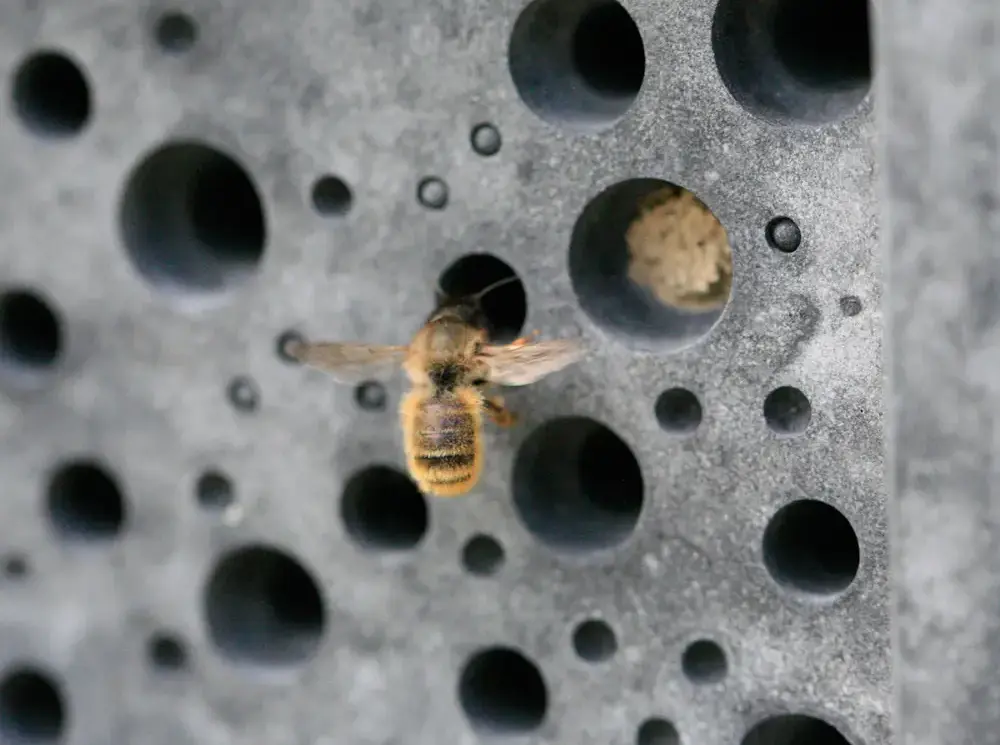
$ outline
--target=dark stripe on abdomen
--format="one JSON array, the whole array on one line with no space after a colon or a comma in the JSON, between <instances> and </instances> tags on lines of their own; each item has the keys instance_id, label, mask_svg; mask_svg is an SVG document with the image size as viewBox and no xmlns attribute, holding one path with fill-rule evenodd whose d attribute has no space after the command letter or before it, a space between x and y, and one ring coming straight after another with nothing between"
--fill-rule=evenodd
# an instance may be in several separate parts
<instances>
[{"instance_id":1,"label":"dark stripe on abdomen","mask_svg":"<svg viewBox=\"0 0 1000 745\"><path fill-rule=\"evenodd\" d=\"M426 467L433 470L444 469L451 471L460 470L464 472L471 468L475 462L475 453L454 453L441 455L435 454L422 454L416 456L417 462Z\"/></svg>"}]
</instances>

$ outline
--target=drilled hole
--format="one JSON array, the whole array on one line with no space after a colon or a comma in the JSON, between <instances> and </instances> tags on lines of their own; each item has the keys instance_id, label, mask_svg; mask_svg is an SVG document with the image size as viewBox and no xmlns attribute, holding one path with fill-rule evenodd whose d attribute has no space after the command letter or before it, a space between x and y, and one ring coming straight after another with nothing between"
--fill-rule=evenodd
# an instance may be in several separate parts
<instances>
[{"instance_id":1,"label":"drilled hole","mask_svg":"<svg viewBox=\"0 0 1000 745\"><path fill-rule=\"evenodd\" d=\"M680 745L679 733L673 724L667 720L660 718L651 718L644 721L637 730L636 745ZM775 742L769 745L776 745Z\"/></svg>"},{"instance_id":2,"label":"drilled hole","mask_svg":"<svg viewBox=\"0 0 1000 745\"><path fill-rule=\"evenodd\" d=\"M164 51L171 54L181 54L192 48L197 41L198 31L195 21L187 14L175 11L161 14L154 25L154 35L157 45Z\"/></svg>"},{"instance_id":3,"label":"drilled hole","mask_svg":"<svg viewBox=\"0 0 1000 745\"><path fill-rule=\"evenodd\" d=\"M471 574L479 576L489 576L495 574L503 564L504 558L504 552L500 543L492 537L487 535L476 535L469 539L462 551L462 563L466 570Z\"/></svg>"},{"instance_id":4,"label":"drilled hole","mask_svg":"<svg viewBox=\"0 0 1000 745\"><path fill-rule=\"evenodd\" d=\"M150 663L153 667L163 671L174 672L184 669L187 665L188 659L187 649L182 639L172 633L160 632L153 635L147 642L147 653Z\"/></svg>"},{"instance_id":5,"label":"drilled hole","mask_svg":"<svg viewBox=\"0 0 1000 745\"><path fill-rule=\"evenodd\" d=\"M824 124L844 118L858 106L867 94L871 81L871 57L867 0L812 0L806 3L795 0L719 0L713 21L712 40L716 63L723 81L734 98L753 115L778 123Z\"/></svg>"},{"instance_id":6,"label":"drilled hole","mask_svg":"<svg viewBox=\"0 0 1000 745\"><path fill-rule=\"evenodd\" d=\"M797 224L791 219L787 217L776 217L769 221L765 228L765 237L768 244L771 248L784 253L793 253L799 248L802 238L801 232Z\"/></svg>"},{"instance_id":7,"label":"drilled hole","mask_svg":"<svg viewBox=\"0 0 1000 745\"><path fill-rule=\"evenodd\" d=\"M699 640L690 644L684 651L682 658L682 669L687 678L696 684L710 684L722 681L726 676L728 667L726 656L722 648L715 642L708 640Z\"/></svg>"},{"instance_id":8,"label":"drilled hole","mask_svg":"<svg viewBox=\"0 0 1000 745\"><path fill-rule=\"evenodd\" d=\"M235 500L234 488L230 479L223 473L216 471L209 471L202 474L198 479L195 489L197 502L204 509L210 511L221 511L232 505Z\"/></svg>"},{"instance_id":9,"label":"drilled hole","mask_svg":"<svg viewBox=\"0 0 1000 745\"><path fill-rule=\"evenodd\" d=\"M527 529L549 546L566 552L585 552L613 547L631 535L637 523L643 504L644 486L639 464L628 445L606 426L586 417L571 416L552 420L535 429L525 440L517 454L513 474L514 506Z\"/></svg>"},{"instance_id":10,"label":"drilled hole","mask_svg":"<svg viewBox=\"0 0 1000 745\"><path fill-rule=\"evenodd\" d=\"M447 206L449 191L447 185L441 178L435 177L427 177L418 182L417 193L417 198L419 203L426 208L434 210L442 210Z\"/></svg>"},{"instance_id":11,"label":"drilled hole","mask_svg":"<svg viewBox=\"0 0 1000 745\"><path fill-rule=\"evenodd\" d=\"M623 6L612 0L533 0L521 13L514 26L508 49L510 75L523 101L536 115L550 122L582 130L599 130L610 126L628 111L640 91L645 75L645 50L639 29Z\"/></svg>"},{"instance_id":12,"label":"drilled hole","mask_svg":"<svg viewBox=\"0 0 1000 745\"><path fill-rule=\"evenodd\" d=\"M785 714L767 718L753 726L741 740L741 745L851 745L847 738L834 727L825 721L811 716L798 714Z\"/></svg>"},{"instance_id":13,"label":"drilled hole","mask_svg":"<svg viewBox=\"0 0 1000 745\"><path fill-rule=\"evenodd\" d=\"M114 476L102 465L94 461L82 460L63 464L54 473L49 482L47 500L47 506L50 522L58 533L68 539L88 541L108 540L118 536L123 529L126 517L126 504L124 496Z\"/></svg>"},{"instance_id":14,"label":"drilled hole","mask_svg":"<svg viewBox=\"0 0 1000 745\"><path fill-rule=\"evenodd\" d=\"M226 389L226 396L233 408L242 413L254 413L260 406L260 392L255 382L247 376L238 376L231 379Z\"/></svg>"},{"instance_id":15,"label":"drilled hole","mask_svg":"<svg viewBox=\"0 0 1000 745\"><path fill-rule=\"evenodd\" d=\"M473 150L478 154L487 157L494 155L499 152L502 142L500 132L494 125L487 123L484 123L474 126L471 132L470 139Z\"/></svg>"},{"instance_id":16,"label":"drilled hole","mask_svg":"<svg viewBox=\"0 0 1000 745\"><path fill-rule=\"evenodd\" d=\"M275 352L280 360L289 364L299 364L298 360L288 352L291 345L304 343L305 339L300 333L294 330L287 330L278 336L275 342Z\"/></svg>"},{"instance_id":17,"label":"drilled hole","mask_svg":"<svg viewBox=\"0 0 1000 745\"><path fill-rule=\"evenodd\" d=\"M5 555L0 562L0 567L5 578L10 580L17 581L26 578L30 572L30 564L27 558L19 553Z\"/></svg>"},{"instance_id":18,"label":"drilled hole","mask_svg":"<svg viewBox=\"0 0 1000 745\"><path fill-rule=\"evenodd\" d=\"M353 195L350 188L345 181L336 176L328 175L320 178L314 183L311 196L313 205L318 214L325 216L341 216L349 213L353 200Z\"/></svg>"},{"instance_id":19,"label":"drilled hole","mask_svg":"<svg viewBox=\"0 0 1000 745\"><path fill-rule=\"evenodd\" d=\"M210 639L222 654L232 662L261 666L292 666L304 663L316 653L325 630L327 617L325 603L316 580L302 563L288 552L269 546L258 544L232 550L221 557L212 570L205 588L204 604Z\"/></svg>"},{"instance_id":20,"label":"drilled hole","mask_svg":"<svg viewBox=\"0 0 1000 745\"><path fill-rule=\"evenodd\" d=\"M847 589L855 579L860 565L860 549L857 536L849 520L833 506L817 500L806 499L792 502L778 510L768 524L763 537L763 558L769 573L782 586L805 593L823 596L835 595Z\"/></svg>"},{"instance_id":21,"label":"drilled hole","mask_svg":"<svg viewBox=\"0 0 1000 745\"><path fill-rule=\"evenodd\" d=\"M41 137L67 137L78 134L87 124L91 116L92 104L90 86L81 67L64 53L47 50L34 53L21 63L14 74L12 95L16 112L28 130Z\"/></svg>"},{"instance_id":22,"label":"drilled hole","mask_svg":"<svg viewBox=\"0 0 1000 745\"><path fill-rule=\"evenodd\" d=\"M354 392L355 402L360 408L367 411L376 412L385 410L387 403L388 395L384 385L377 381L366 381L357 385Z\"/></svg>"},{"instance_id":23,"label":"drilled hole","mask_svg":"<svg viewBox=\"0 0 1000 745\"><path fill-rule=\"evenodd\" d=\"M840 310L845 317L853 317L859 315L863 309L863 305L860 299L855 296L850 295L840 298L839 303Z\"/></svg>"},{"instance_id":24,"label":"drilled hole","mask_svg":"<svg viewBox=\"0 0 1000 745\"><path fill-rule=\"evenodd\" d=\"M177 300L189 304L202 304L244 284L256 273L264 255L266 232L262 200L247 171L230 156L208 145L194 142L174 142L162 146L145 155L128 177L122 198L119 217L127 254L140 275L156 289Z\"/></svg>"},{"instance_id":25,"label":"drilled hole","mask_svg":"<svg viewBox=\"0 0 1000 745\"><path fill-rule=\"evenodd\" d=\"M617 642L613 629L605 622L598 619L590 619L579 624L575 629L573 635L573 646L578 656L583 660L594 663L606 661L612 657L617 650Z\"/></svg>"},{"instance_id":26,"label":"drilled hole","mask_svg":"<svg viewBox=\"0 0 1000 745\"><path fill-rule=\"evenodd\" d=\"M472 296L496 284L478 300L482 315L473 321L484 326L493 342L509 342L515 339L523 328L527 315L527 298L524 286L513 268L501 259L488 254L470 254L456 260L443 271L439 279L439 287L448 298L455 299ZM514 280L503 284L497 284L508 279Z\"/></svg>"},{"instance_id":27,"label":"drilled hole","mask_svg":"<svg viewBox=\"0 0 1000 745\"><path fill-rule=\"evenodd\" d=\"M415 547L423 538L428 528L429 517L425 499L411 479L395 469L385 466L370 466L351 477L344 490L341 502L341 517L350 536L365 548L384 551L405 550Z\"/></svg>"},{"instance_id":28,"label":"drilled hole","mask_svg":"<svg viewBox=\"0 0 1000 745\"><path fill-rule=\"evenodd\" d=\"M40 295L27 290L13 290L0 295L0 373L9 380L18 380L35 376L52 368L60 360L63 344L61 322L52 306Z\"/></svg>"},{"instance_id":29,"label":"drilled hole","mask_svg":"<svg viewBox=\"0 0 1000 745\"><path fill-rule=\"evenodd\" d=\"M765 397L763 410L766 423L771 430L780 435L797 435L805 431L811 420L811 405L804 393L795 387L783 386L774 390Z\"/></svg>"},{"instance_id":30,"label":"drilled hole","mask_svg":"<svg viewBox=\"0 0 1000 745\"><path fill-rule=\"evenodd\" d=\"M470 658L462 671L459 684L459 696L462 707L473 728L482 733L512 735L528 733L540 727L545 717L548 704L548 694L546 685L537 666L520 652L510 648L494 647L477 653Z\"/></svg>"},{"instance_id":31,"label":"drilled hole","mask_svg":"<svg viewBox=\"0 0 1000 745\"><path fill-rule=\"evenodd\" d=\"M51 675L36 668L20 667L5 672L0 684L0 740L13 745L39 745L58 742L64 737L66 714L66 704L59 684Z\"/></svg>"},{"instance_id":32,"label":"drilled hole","mask_svg":"<svg viewBox=\"0 0 1000 745\"><path fill-rule=\"evenodd\" d=\"M655 414L658 422L664 430L671 433L684 435L693 433L701 423L702 417L702 407L696 395L687 389L679 388L671 388L660 394L655 403Z\"/></svg>"},{"instance_id":33,"label":"drilled hole","mask_svg":"<svg viewBox=\"0 0 1000 745\"><path fill-rule=\"evenodd\" d=\"M599 326L661 349L676 349L690 344L705 336L720 317L729 298L732 281L732 257L727 232L708 207L688 191L659 179L633 179L610 186L591 200L577 220L572 233L568 259L571 280L582 310Z\"/></svg>"}]
</instances>

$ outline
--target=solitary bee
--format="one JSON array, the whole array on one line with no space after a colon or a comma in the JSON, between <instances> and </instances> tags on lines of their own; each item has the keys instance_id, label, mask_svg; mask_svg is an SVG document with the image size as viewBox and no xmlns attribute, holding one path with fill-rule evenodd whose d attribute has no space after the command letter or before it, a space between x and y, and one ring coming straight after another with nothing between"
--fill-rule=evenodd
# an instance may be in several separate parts
<instances>
[{"instance_id":1,"label":"solitary bee","mask_svg":"<svg viewBox=\"0 0 1000 745\"><path fill-rule=\"evenodd\" d=\"M477 484L482 468L483 448L481 436L483 410L498 426L511 426L517 416L507 409L499 396L488 394L489 385L519 386L529 384L570 365L581 357L584 349L574 340L531 341L524 337L507 344L490 344L480 300L489 292L515 279L511 277L492 284L476 294L452 299L440 292L438 306L406 347L352 343L290 341L284 346L287 354L301 362L327 372L338 382L355 383L367 378L382 377L388 370L401 365L412 385L402 400L399 411L408 470L422 492L447 498L466 494Z\"/></svg>"}]
</instances>

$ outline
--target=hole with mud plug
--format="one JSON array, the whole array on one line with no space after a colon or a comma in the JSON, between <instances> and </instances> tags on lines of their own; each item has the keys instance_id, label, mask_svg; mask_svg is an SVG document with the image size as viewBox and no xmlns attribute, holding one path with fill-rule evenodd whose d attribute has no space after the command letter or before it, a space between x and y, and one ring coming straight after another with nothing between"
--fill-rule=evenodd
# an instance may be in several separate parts
<instances>
[{"instance_id":1,"label":"hole with mud plug","mask_svg":"<svg viewBox=\"0 0 1000 745\"><path fill-rule=\"evenodd\" d=\"M412 549L422 540L428 529L429 518L426 500L412 480L401 472L388 466L374 465L357 472L347 481L341 500L341 517L348 533L361 547L381 551L396 551Z\"/></svg>"},{"instance_id":2,"label":"hole with mud plug","mask_svg":"<svg viewBox=\"0 0 1000 745\"><path fill-rule=\"evenodd\" d=\"M479 295L478 302L483 316L477 321L483 325L492 341L502 343L513 341L522 330L527 316L527 298L524 286L514 269L504 261L487 253L465 255L452 263L441 274L438 283L438 302L442 299L441 293L450 300Z\"/></svg>"},{"instance_id":3,"label":"hole with mud plug","mask_svg":"<svg viewBox=\"0 0 1000 745\"><path fill-rule=\"evenodd\" d=\"M460 703L472 727L480 733L499 735L523 735L538 729L544 721L548 706L548 693L546 684L538 667L522 653L512 648L493 647L475 653L466 663L461 673L459 684Z\"/></svg>"}]
</instances>

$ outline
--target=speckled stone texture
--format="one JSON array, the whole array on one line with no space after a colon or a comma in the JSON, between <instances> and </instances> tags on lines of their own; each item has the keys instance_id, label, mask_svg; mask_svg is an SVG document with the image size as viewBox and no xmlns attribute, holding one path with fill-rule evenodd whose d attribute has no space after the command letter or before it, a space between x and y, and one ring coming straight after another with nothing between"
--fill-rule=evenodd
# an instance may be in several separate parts
<instances>
[{"instance_id":1,"label":"speckled stone texture","mask_svg":"<svg viewBox=\"0 0 1000 745\"><path fill-rule=\"evenodd\" d=\"M0 526L0 742L22 745L464 745L484 741L571 745L876 745L890 740L890 662L881 354L881 279L865 5L819 0L805 10L787 0L534 0L178 0L8 0L0 5L0 184L0 463L5 511ZM472 494L457 500L425 500L406 478L396 411L405 383L398 374L351 389L282 356L281 337L405 343L430 311L436 288L469 293L514 273L520 278L483 299L494 335L582 336L589 352L580 364L505 396L522 421L507 431L486 425L484 477ZM979 252L989 205L983 197L963 239L934 228L960 208L958 194L937 205L930 197L960 184L965 170L916 137L895 145L902 222L927 227L895 234L894 250L905 257L896 294L903 393L948 387L957 344L978 381L954 411L940 398L914 402L901 423L908 452L947 453L980 476L990 432L981 399L991 384L989 311L980 330L948 332L967 300L949 290L964 270L975 287L993 288ZM661 308L626 279L624 232L641 199L667 181L692 190L726 226L733 248L734 288L723 312L695 315ZM901 71L927 40L920 24L949 27L942 0L924 0L890 54L902 82L889 115L939 145L970 122L989 141L994 125L981 116L985 92L971 84L932 136L917 73ZM972 520L948 545L988 553L988 505L956 498ZM921 335L929 328L945 346L918 375ZM934 527L952 499L927 482ZM952 742L927 719L912 743ZM920 669L936 676L950 667L939 656Z\"/></svg>"}]
</instances>

